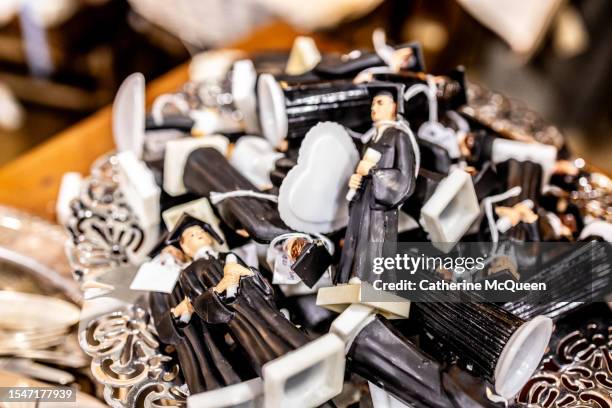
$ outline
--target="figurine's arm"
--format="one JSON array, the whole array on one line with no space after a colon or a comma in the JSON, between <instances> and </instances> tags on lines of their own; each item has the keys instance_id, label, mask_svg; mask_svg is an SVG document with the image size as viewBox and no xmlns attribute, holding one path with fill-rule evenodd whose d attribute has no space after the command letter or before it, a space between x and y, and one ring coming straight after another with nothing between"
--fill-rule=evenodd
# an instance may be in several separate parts
<instances>
[{"instance_id":1,"label":"figurine's arm","mask_svg":"<svg viewBox=\"0 0 612 408\"><path fill-rule=\"evenodd\" d=\"M238 262L234 254L228 254L225 265L223 269L224 276L213 289L215 292L220 293L226 292L228 297L233 297L236 295L239 285L241 277L251 276L255 275L250 269L238 263Z\"/></svg>"},{"instance_id":2,"label":"figurine's arm","mask_svg":"<svg viewBox=\"0 0 612 408\"><path fill-rule=\"evenodd\" d=\"M372 178L373 194L377 202L390 207L397 207L402 203L411 195L414 190L416 177L415 172L415 156L408 136L398 131L398 133L395 138L395 162L393 168L373 168L371 171Z\"/></svg>"}]
</instances>

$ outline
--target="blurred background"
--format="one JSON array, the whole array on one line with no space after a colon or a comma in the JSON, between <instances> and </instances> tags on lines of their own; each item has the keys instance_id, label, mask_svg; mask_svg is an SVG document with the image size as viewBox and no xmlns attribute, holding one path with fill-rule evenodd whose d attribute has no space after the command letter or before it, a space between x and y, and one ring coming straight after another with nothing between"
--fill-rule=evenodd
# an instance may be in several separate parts
<instances>
[{"instance_id":1,"label":"blurred background","mask_svg":"<svg viewBox=\"0 0 612 408\"><path fill-rule=\"evenodd\" d=\"M347 49L371 47L371 32L378 27L385 27L389 43L422 42L428 71L443 74L459 64L466 67L469 80L486 86L538 112L549 122L558 126L575 152L606 172L612 173L610 136L612 127L610 119L612 46L612 2L608 0L495 0L386 0L312 0L308 1L282 0L0 0L0 166L111 102L118 85L130 72L141 71L149 81L188 60L192 55L207 49L231 45L263 26L282 21L302 33L315 32L345 45Z\"/></svg>"}]
</instances>

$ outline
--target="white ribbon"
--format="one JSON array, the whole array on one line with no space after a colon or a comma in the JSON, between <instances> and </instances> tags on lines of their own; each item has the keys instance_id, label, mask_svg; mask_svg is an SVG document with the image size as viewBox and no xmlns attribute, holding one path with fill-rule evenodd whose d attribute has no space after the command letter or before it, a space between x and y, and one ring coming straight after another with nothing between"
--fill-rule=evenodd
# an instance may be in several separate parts
<instances>
[{"instance_id":1,"label":"white ribbon","mask_svg":"<svg viewBox=\"0 0 612 408\"><path fill-rule=\"evenodd\" d=\"M228 198L243 197L249 197L262 199L271 201L277 203L278 201L278 196L275 195L262 193L251 190L237 190L223 193L219 192L210 192L210 200L213 205L215 205L224 200Z\"/></svg>"},{"instance_id":2,"label":"white ribbon","mask_svg":"<svg viewBox=\"0 0 612 408\"><path fill-rule=\"evenodd\" d=\"M404 94L404 99L406 102L415 96L420 93L424 93L428 99L429 115L429 122L438 122L437 99L437 89L434 81L432 75L427 75L427 85L423 84L416 84L410 87Z\"/></svg>"},{"instance_id":3,"label":"white ribbon","mask_svg":"<svg viewBox=\"0 0 612 408\"><path fill-rule=\"evenodd\" d=\"M287 233L276 236L270 243L269 246L270 248L274 248L279 245L281 245L287 240L293 238L302 238L310 242L314 242L313 236L322 241L325 246L330 254L333 255L335 250L333 242L325 236L321 234L309 234L298 232L290 232L292 233Z\"/></svg>"},{"instance_id":4,"label":"white ribbon","mask_svg":"<svg viewBox=\"0 0 612 408\"><path fill-rule=\"evenodd\" d=\"M499 234L495 220L493 216L493 209L492 204L503 201L509 198L518 196L522 190L520 186L516 186L503 193L487 197L483 199L481 204L484 208L491 234L492 242L497 245L499 238Z\"/></svg>"},{"instance_id":5,"label":"white ribbon","mask_svg":"<svg viewBox=\"0 0 612 408\"><path fill-rule=\"evenodd\" d=\"M378 28L372 32L372 40L374 49L378 56L389 66L391 65L392 59L395 49L391 46L386 43L386 34L382 28Z\"/></svg>"},{"instance_id":6,"label":"white ribbon","mask_svg":"<svg viewBox=\"0 0 612 408\"><path fill-rule=\"evenodd\" d=\"M399 120L394 121L388 120L383 120L376 122L376 126L372 128L365 133L361 137L361 142L365 144L369 142L373 137L377 127L384 126L393 127L406 133L410 140L411 145L412 145L415 157L415 178L417 177L420 169L420 162L421 160L420 149L417 142L415 137L407 121L403 117L399 116Z\"/></svg>"}]
</instances>

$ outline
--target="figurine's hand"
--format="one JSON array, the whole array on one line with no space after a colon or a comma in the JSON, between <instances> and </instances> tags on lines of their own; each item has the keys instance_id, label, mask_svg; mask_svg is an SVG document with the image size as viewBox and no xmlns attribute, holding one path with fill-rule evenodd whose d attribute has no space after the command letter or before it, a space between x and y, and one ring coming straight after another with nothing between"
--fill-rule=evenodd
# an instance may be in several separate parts
<instances>
[{"instance_id":1,"label":"figurine's hand","mask_svg":"<svg viewBox=\"0 0 612 408\"><path fill-rule=\"evenodd\" d=\"M237 263L226 263L223 270L224 276L219 282L213 289L216 293L222 293L228 290L228 295L232 295L229 292L233 293L238 286L240 281L240 278L244 276L254 276L253 272L249 269Z\"/></svg>"},{"instance_id":2,"label":"figurine's hand","mask_svg":"<svg viewBox=\"0 0 612 408\"><path fill-rule=\"evenodd\" d=\"M189 322L194 311L193 307L190 300L185 296L184 300L179 303L175 308L171 309L171 311L175 318L180 319L182 322L187 323Z\"/></svg>"},{"instance_id":3,"label":"figurine's hand","mask_svg":"<svg viewBox=\"0 0 612 408\"><path fill-rule=\"evenodd\" d=\"M510 221L512 226L516 226L519 222L523 222L529 224L533 223L537 221L538 217L529 206L522 202L517 204L512 207L508 207L500 206L495 209L496 214L500 217L506 217Z\"/></svg>"},{"instance_id":4,"label":"figurine's hand","mask_svg":"<svg viewBox=\"0 0 612 408\"><path fill-rule=\"evenodd\" d=\"M372 81L373 77L372 73L368 72L364 72L366 73L361 73L356 76L353 81L356 84L358 84Z\"/></svg>"},{"instance_id":5,"label":"figurine's hand","mask_svg":"<svg viewBox=\"0 0 612 408\"><path fill-rule=\"evenodd\" d=\"M236 276L240 277L245 276L253 276L253 272L248 268L238 263L226 263L224 267L224 276L230 275L231 276Z\"/></svg>"},{"instance_id":6,"label":"figurine's hand","mask_svg":"<svg viewBox=\"0 0 612 408\"><path fill-rule=\"evenodd\" d=\"M368 174L370 170L375 164L370 161L365 160L361 160L358 165L356 171L357 174L364 176L368 175Z\"/></svg>"},{"instance_id":7,"label":"figurine's hand","mask_svg":"<svg viewBox=\"0 0 612 408\"><path fill-rule=\"evenodd\" d=\"M363 176L359 174L353 174L350 179L348 184L350 189L357 190L360 188Z\"/></svg>"}]
</instances>

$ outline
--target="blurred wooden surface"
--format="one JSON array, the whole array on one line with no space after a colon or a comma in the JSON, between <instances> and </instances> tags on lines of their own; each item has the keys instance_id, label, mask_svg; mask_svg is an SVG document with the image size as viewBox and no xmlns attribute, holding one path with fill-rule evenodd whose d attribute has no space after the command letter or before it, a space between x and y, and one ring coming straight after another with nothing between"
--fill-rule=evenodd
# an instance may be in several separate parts
<instances>
[{"instance_id":1,"label":"blurred wooden surface","mask_svg":"<svg viewBox=\"0 0 612 408\"><path fill-rule=\"evenodd\" d=\"M111 126L112 110L109 106L62 132L0 168L0 203L16 207L55 222L55 201L62 175L66 172L75 171L87 176L91 163L98 157L114 149ZM231 46L249 52L269 50L288 50L298 33L284 23L273 23L257 30L243 40ZM188 79L188 66L186 64L176 68L147 85L146 100L148 106L160 94L175 90ZM346 48L343 44L314 35L319 48L324 51L340 51Z\"/></svg>"}]
</instances>

